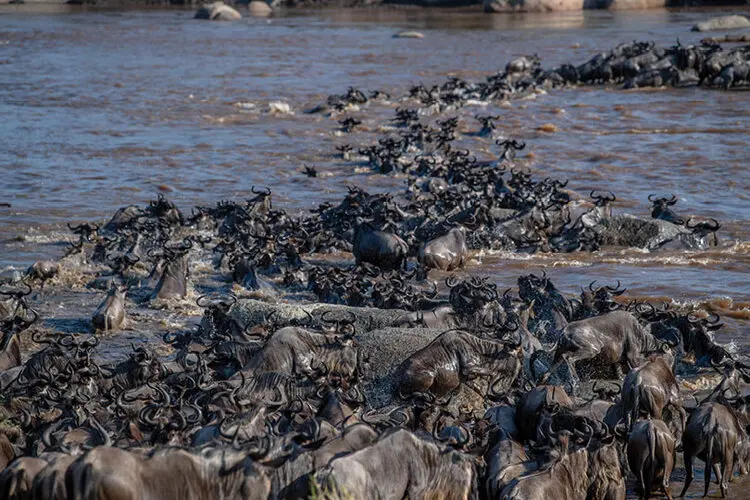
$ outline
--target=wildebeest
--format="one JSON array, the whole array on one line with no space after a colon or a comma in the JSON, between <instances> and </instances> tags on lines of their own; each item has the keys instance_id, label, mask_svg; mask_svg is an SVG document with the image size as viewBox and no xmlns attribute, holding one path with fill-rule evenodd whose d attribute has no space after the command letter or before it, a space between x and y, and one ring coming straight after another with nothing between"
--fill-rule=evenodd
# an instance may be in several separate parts
<instances>
[{"instance_id":1,"label":"wildebeest","mask_svg":"<svg viewBox=\"0 0 750 500\"><path fill-rule=\"evenodd\" d=\"M377 441L378 433L366 424L355 424L345 428L341 435L329 440L316 449L304 452L291 458L274 471L271 479L272 487L272 498L289 499L308 498L310 492L310 483L309 474L314 472L326 466L331 460L363 449Z\"/></svg>"},{"instance_id":2,"label":"wildebeest","mask_svg":"<svg viewBox=\"0 0 750 500\"><path fill-rule=\"evenodd\" d=\"M515 404L511 404L501 404L490 408L486 410L483 420L488 422L493 428L499 431L504 431L511 437L515 439L520 439L519 430L516 421L516 409Z\"/></svg>"},{"instance_id":3,"label":"wildebeest","mask_svg":"<svg viewBox=\"0 0 750 500\"><path fill-rule=\"evenodd\" d=\"M562 387L558 386L542 385L534 388L528 391L523 395L516 408L516 422L523 437L529 439L536 438L537 433L537 429L543 410L549 410L557 408L572 408L575 404Z\"/></svg>"},{"instance_id":4,"label":"wildebeest","mask_svg":"<svg viewBox=\"0 0 750 500\"><path fill-rule=\"evenodd\" d=\"M58 453L55 457L50 459L48 465L35 476L32 482L30 500L67 500L65 484L65 473L69 465L76 460L76 456L63 453Z\"/></svg>"},{"instance_id":5,"label":"wildebeest","mask_svg":"<svg viewBox=\"0 0 750 500\"><path fill-rule=\"evenodd\" d=\"M750 413L744 399L740 398L734 404L719 394L717 399L705 402L693 411L689 417L682 439L686 472L685 485L680 496L684 496L693 479L693 458L697 457L705 462L704 472L705 482L704 496L708 494L712 469L721 490L722 497L726 497L729 481L733 475L735 464L740 466L741 471L747 471L748 457L746 452L748 436L746 430L750 420Z\"/></svg>"},{"instance_id":6,"label":"wildebeest","mask_svg":"<svg viewBox=\"0 0 750 500\"><path fill-rule=\"evenodd\" d=\"M497 442L485 453L484 458L487 465L487 470L485 484L486 498L490 499L497 498L500 492L514 479L537 469L539 465L536 461L531 461L522 444L512 439L503 429L499 434Z\"/></svg>"},{"instance_id":7,"label":"wildebeest","mask_svg":"<svg viewBox=\"0 0 750 500\"><path fill-rule=\"evenodd\" d=\"M16 332L11 331L9 332L2 332L2 339L0 342L0 372L16 367L21 365L20 343Z\"/></svg>"},{"instance_id":8,"label":"wildebeest","mask_svg":"<svg viewBox=\"0 0 750 500\"><path fill-rule=\"evenodd\" d=\"M676 214L670 207L675 205L678 201L676 196L672 195L671 198L656 197L652 194L648 196L648 200L652 202L653 205L651 214L653 218L667 221L677 225L681 225L685 223L684 219Z\"/></svg>"},{"instance_id":9,"label":"wildebeest","mask_svg":"<svg viewBox=\"0 0 750 500\"><path fill-rule=\"evenodd\" d=\"M614 368L615 379L621 379L623 374L622 365L626 364L630 370L641 363L644 357L644 352L655 352L664 342L645 331L632 313L624 311L614 311L603 315L572 322L566 327L558 342L551 367L542 379L543 383L563 362L567 363L575 384L579 379L576 365L584 360L593 368Z\"/></svg>"},{"instance_id":10,"label":"wildebeest","mask_svg":"<svg viewBox=\"0 0 750 500\"><path fill-rule=\"evenodd\" d=\"M15 451L7 435L3 433L0 433L0 472L14 459L15 455Z\"/></svg>"},{"instance_id":11,"label":"wildebeest","mask_svg":"<svg viewBox=\"0 0 750 500\"><path fill-rule=\"evenodd\" d=\"M217 498L239 498L247 500L268 498L269 480L254 463L251 452L224 448L204 448L193 453L179 448L169 448L153 451L144 457L118 448L97 447L77 459L66 471L65 479L67 498L74 500L102 500L114 498L158 498L162 500L213 500Z\"/></svg>"},{"instance_id":12,"label":"wildebeest","mask_svg":"<svg viewBox=\"0 0 750 500\"><path fill-rule=\"evenodd\" d=\"M603 427L601 432L595 435L588 443L588 468L587 472L589 484L586 498L590 500L625 500L626 496L625 479L622 472L620 446L616 439L616 434L610 431L608 427Z\"/></svg>"},{"instance_id":13,"label":"wildebeest","mask_svg":"<svg viewBox=\"0 0 750 500\"><path fill-rule=\"evenodd\" d=\"M626 416L626 422L629 427L643 415L657 419L663 420L662 415L664 409L668 406L677 411L681 417L681 428L684 429L686 417L685 411L682 407L677 381L667 361L661 356L652 354L646 362L630 371L624 381L622 389L622 399Z\"/></svg>"},{"instance_id":14,"label":"wildebeest","mask_svg":"<svg viewBox=\"0 0 750 500\"><path fill-rule=\"evenodd\" d=\"M333 373L346 377L355 376L358 365L358 353L351 335L315 333L299 327L285 327L275 332L261 349L253 355L248 363L241 370L247 374L257 375L271 372L313 376L323 373ZM236 374L232 379L239 380L240 375Z\"/></svg>"},{"instance_id":15,"label":"wildebeest","mask_svg":"<svg viewBox=\"0 0 750 500\"><path fill-rule=\"evenodd\" d=\"M125 319L125 289L114 285L103 302L97 308L92 317L92 324L95 329L106 331L118 329L123 323Z\"/></svg>"},{"instance_id":16,"label":"wildebeest","mask_svg":"<svg viewBox=\"0 0 750 500\"><path fill-rule=\"evenodd\" d=\"M656 486L671 500L672 496L669 480L676 461L676 441L663 421L649 418L634 423L628 436L627 455L629 466L637 481L639 495L648 498Z\"/></svg>"},{"instance_id":17,"label":"wildebeest","mask_svg":"<svg viewBox=\"0 0 750 500\"><path fill-rule=\"evenodd\" d=\"M18 337L19 333L29 328L38 318L38 314L32 309L24 309L25 310L14 312L12 316L0 322L0 334L2 334L0 341L0 372L16 367L21 365L20 341Z\"/></svg>"},{"instance_id":18,"label":"wildebeest","mask_svg":"<svg viewBox=\"0 0 750 500\"><path fill-rule=\"evenodd\" d=\"M551 462L546 465L544 469L539 472L518 478L513 481L501 492L500 497L505 500L544 500L552 498L571 499L585 499L589 483L588 472L588 452L585 446L576 446L573 450L568 450L568 436L560 436L558 445L558 449L553 450L554 456Z\"/></svg>"},{"instance_id":19,"label":"wildebeest","mask_svg":"<svg viewBox=\"0 0 750 500\"><path fill-rule=\"evenodd\" d=\"M463 228L453 228L446 234L432 240L421 246L418 255L418 259L420 263L429 269L433 268L445 271L451 271L456 269L462 267L468 255L468 248L466 244Z\"/></svg>"},{"instance_id":20,"label":"wildebeest","mask_svg":"<svg viewBox=\"0 0 750 500\"><path fill-rule=\"evenodd\" d=\"M33 481L36 475L48 465L48 461L41 458L37 458L25 456L17 458L0 472L0 497L9 500L26 500L30 497Z\"/></svg>"},{"instance_id":21,"label":"wildebeest","mask_svg":"<svg viewBox=\"0 0 750 500\"><path fill-rule=\"evenodd\" d=\"M335 459L324 469L315 475L315 480L320 490L325 493L330 492L334 498L355 498L365 500L377 500L387 498L442 498L448 500L469 500L476 492L476 472L471 458L455 451L446 450L436 444L424 441L407 430L399 429L384 436L375 444L357 452Z\"/></svg>"},{"instance_id":22,"label":"wildebeest","mask_svg":"<svg viewBox=\"0 0 750 500\"><path fill-rule=\"evenodd\" d=\"M41 280L43 282L52 278L59 273L60 267L58 263L51 261L35 261L27 270L27 275L31 278Z\"/></svg>"},{"instance_id":23,"label":"wildebeest","mask_svg":"<svg viewBox=\"0 0 750 500\"><path fill-rule=\"evenodd\" d=\"M355 227L353 243L353 253L357 264L368 263L375 265L384 270L390 270L397 269L405 265L408 250L408 244L396 234L386 232L373 229L370 224L363 222Z\"/></svg>"},{"instance_id":24,"label":"wildebeest","mask_svg":"<svg viewBox=\"0 0 750 500\"><path fill-rule=\"evenodd\" d=\"M438 397L443 396L458 388L460 384L478 377L491 377L490 391L496 391L496 386L501 385L507 390L516 380L522 368L522 356L520 343L510 344L483 339L463 331L451 330L441 334L424 348L413 354L404 362L399 387L400 395L429 392Z\"/></svg>"},{"instance_id":25,"label":"wildebeest","mask_svg":"<svg viewBox=\"0 0 750 500\"><path fill-rule=\"evenodd\" d=\"M597 422L605 425L613 432L616 427L624 418L624 408L621 400L611 401L600 399L592 399L579 405L573 410L576 415L587 418L590 421Z\"/></svg>"},{"instance_id":26,"label":"wildebeest","mask_svg":"<svg viewBox=\"0 0 750 500\"><path fill-rule=\"evenodd\" d=\"M164 247L164 255L163 268L160 279L154 289L151 299L156 299L183 298L187 296L189 271L188 264L188 251L192 246L192 240L185 240L180 247Z\"/></svg>"}]
</instances>

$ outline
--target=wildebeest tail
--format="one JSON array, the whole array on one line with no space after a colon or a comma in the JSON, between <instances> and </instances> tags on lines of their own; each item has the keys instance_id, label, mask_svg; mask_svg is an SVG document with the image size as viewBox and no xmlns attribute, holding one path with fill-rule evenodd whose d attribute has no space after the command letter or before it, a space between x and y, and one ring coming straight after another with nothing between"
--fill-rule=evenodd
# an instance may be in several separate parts
<instances>
[{"instance_id":1,"label":"wildebeest tail","mask_svg":"<svg viewBox=\"0 0 750 500\"><path fill-rule=\"evenodd\" d=\"M634 426L638 418L640 406L641 396L640 392L640 388L637 384L633 393L633 406L631 410L629 425L629 429L627 430L632 430L633 424Z\"/></svg>"},{"instance_id":2,"label":"wildebeest tail","mask_svg":"<svg viewBox=\"0 0 750 500\"><path fill-rule=\"evenodd\" d=\"M481 496L480 488L479 483L479 477L480 473L477 469L476 465L472 463L471 471L472 469L472 475L469 494L467 500L480 500Z\"/></svg>"},{"instance_id":3,"label":"wildebeest tail","mask_svg":"<svg viewBox=\"0 0 750 500\"><path fill-rule=\"evenodd\" d=\"M65 482L66 486L66 492L68 500L85 500L89 498L94 498L93 484L91 471L93 466L90 463L81 468L72 463L68 470L74 473L71 474L66 472Z\"/></svg>"}]
</instances>

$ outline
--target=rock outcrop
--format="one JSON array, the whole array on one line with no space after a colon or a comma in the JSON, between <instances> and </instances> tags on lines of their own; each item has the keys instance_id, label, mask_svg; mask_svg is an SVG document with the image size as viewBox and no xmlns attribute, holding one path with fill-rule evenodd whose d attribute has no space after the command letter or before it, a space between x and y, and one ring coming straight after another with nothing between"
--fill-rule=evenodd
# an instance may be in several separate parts
<instances>
[{"instance_id":1,"label":"rock outcrop","mask_svg":"<svg viewBox=\"0 0 750 500\"><path fill-rule=\"evenodd\" d=\"M734 29L739 29L750 28L750 20L746 17L738 15L730 15L713 18L696 24L692 27L692 31L696 31L701 32Z\"/></svg>"}]
</instances>

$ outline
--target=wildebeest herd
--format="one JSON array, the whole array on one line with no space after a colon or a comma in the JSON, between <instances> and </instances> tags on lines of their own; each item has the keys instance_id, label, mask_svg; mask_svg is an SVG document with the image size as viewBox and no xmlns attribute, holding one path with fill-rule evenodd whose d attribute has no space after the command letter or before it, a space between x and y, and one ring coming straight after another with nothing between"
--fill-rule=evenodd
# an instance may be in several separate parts
<instances>
[{"instance_id":1,"label":"wildebeest herd","mask_svg":"<svg viewBox=\"0 0 750 500\"><path fill-rule=\"evenodd\" d=\"M434 276L465 268L477 249L523 252L590 252L609 247L702 250L718 245L719 222L676 210L677 197L650 194L651 218L615 213L616 194L604 189L581 196L560 179L535 177L517 157L527 145L511 138L497 139L497 159L487 162L456 146L458 119L447 118L428 124L416 109L398 108L392 124L396 132L365 148L338 147L344 161L362 161L380 173L404 175L408 187L402 195L374 194L353 186L339 204L327 203L302 216L274 207L271 188L253 188L250 199L194 208L189 215L161 195L146 207L124 206L105 224L70 225L74 237L60 262L38 261L24 275L0 284L0 497L10 499L421 498L622 499L628 483L639 496L672 495L670 480L680 449L687 468L683 494L691 484L696 458L704 463L705 491L714 478L724 496L735 472L746 473L750 464L750 411L740 385L750 380L750 365L713 339L722 324L717 315L685 306L628 299L622 285L587 283L575 297L561 292L545 272L525 274L503 293L491 279L452 273L439 286ZM634 42L581 66L555 70L560 82L612 82L673 68L695 71L703 84L735 86L746 53L708 45L665 49ZM410 98L443 111L466 99L495 99L553 78L534 58L522 58L482 85L453 80L439 88L414 87ZM139 326L131 311L160 311L195 303L202 311L201 324L166 332L162 341L135 345L124 359L103 362L99 348L129 323ZM91 333L54 331L33 301L66 285L62 275L78 272L91 290L109 290L91 314ZM329 106L339 110L383 97L350 89L345 96L331 96ZM682 381L713 373L713 390L687 396ZM372 336L385 330L400 353L378 358ZM292 316L280 304L301 298L321 306ZM495 116L478 116L477 136L493 136ZM206 260L214 265L210 281L199 276ZM357 129L357 120L343 119L341 133ZM253 320L245 313L255 306L266 312ZM326 254L343 255L346 262L320 258Z\"/></svg>"}]
</instances>

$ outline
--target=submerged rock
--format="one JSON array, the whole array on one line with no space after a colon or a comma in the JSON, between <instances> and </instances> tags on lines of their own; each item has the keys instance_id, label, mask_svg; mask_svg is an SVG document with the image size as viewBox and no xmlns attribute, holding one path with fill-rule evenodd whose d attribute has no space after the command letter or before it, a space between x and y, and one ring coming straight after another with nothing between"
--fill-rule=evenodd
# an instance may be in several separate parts
<instances>
[{"instance_id":1,"label":"submerged rock","mask_svg":"<svg viewBox=\"0 0 750 500\"><path fill-rule=\"evenodd\" d=\"M701 32L718 30L737 29L747 28L750 27L750 20L746 17L738 15L729 15L714 18L696 24L692 27L692 31L696 31Z\"/></svg>"},{"instance_id":2,"label":"submerged rock","mask_svg":"<svg viewBox=\"0 0 750 500\"><path fill-rule=\"evenodd\" d=\"M196 19L201 19L221 21L228 21L237 20L243 18L237 10L232 7L227 5L222 2L215 2L210 4L205 4L199 8L194 17Z\"/></svg>"}]
</instances>

